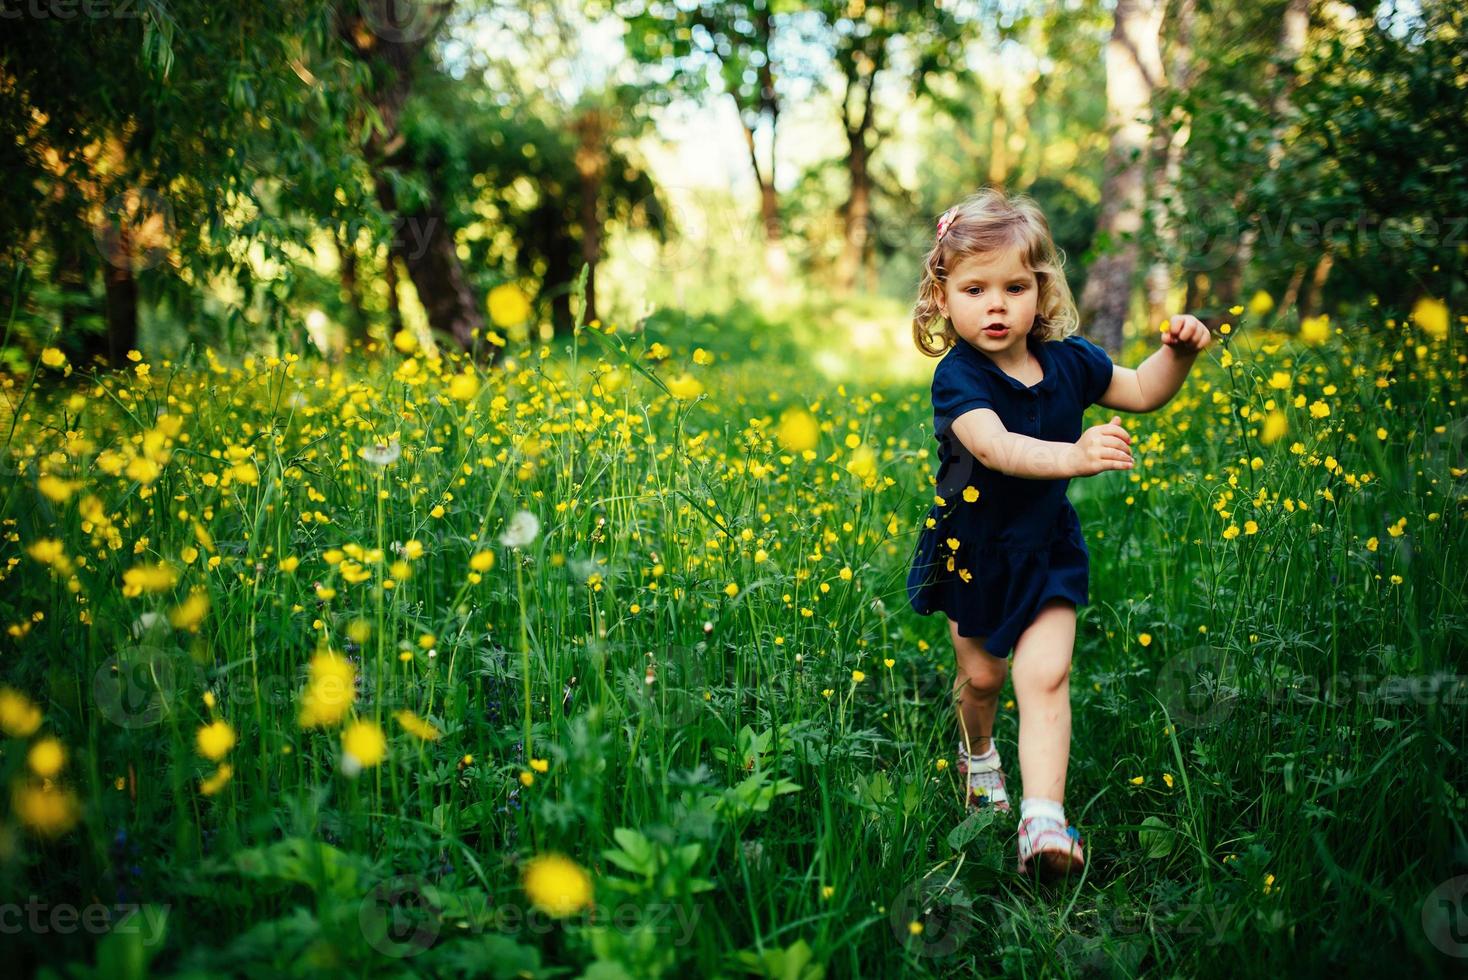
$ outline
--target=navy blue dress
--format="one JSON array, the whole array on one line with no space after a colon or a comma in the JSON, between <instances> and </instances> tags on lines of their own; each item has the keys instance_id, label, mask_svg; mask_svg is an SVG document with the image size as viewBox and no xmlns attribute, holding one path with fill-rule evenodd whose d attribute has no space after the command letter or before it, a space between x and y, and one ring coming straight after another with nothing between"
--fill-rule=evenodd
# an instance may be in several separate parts
<instances>
[{"instance_id":1,"label":"navy blue dress","mask_svg":"<svg viewBox=\"0 0 1468 980\"><path fill-rule=\"evenodd\" d=\"M1041 343L1031 333L1026 340L1044 370L1043 380L1029 387L1005 373L987 355L962 339L937 363L932 382L934 433L940 449L934 503L926 517L914 553L907 583L910 606L923 616L939 610L956 622L961 637L986 637L985 648L993 655L1006 658L1045 600L1061 596L1079 606L1088 603L1089 554L1075 509L1065 495L1069 480L1034 480L1010 476L984 467L951 432L951 422L972 409L993 408L1009 431L1052 442L1076 442L1082 433L1082 412L1104 394L1112 377L1113 364L1105 350L1078 336Z\"/></svg>"}]
</instances>

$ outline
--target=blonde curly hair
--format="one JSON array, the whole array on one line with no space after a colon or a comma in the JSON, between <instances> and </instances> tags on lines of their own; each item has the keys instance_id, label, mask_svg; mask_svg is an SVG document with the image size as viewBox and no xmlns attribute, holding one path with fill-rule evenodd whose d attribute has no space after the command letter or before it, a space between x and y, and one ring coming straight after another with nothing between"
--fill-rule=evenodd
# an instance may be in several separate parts
<instances>
[{"instance_id":1,"label":"blonde curly hair","mask_svg":"<svg viewBox=\"0 0 1468 980\"><path fill-rule=\"evenodd\" d=\"M913 315L913 335L917 348L929 357L941 356L956 344L959 339L950 319L943 316L939 301L946 284L947 271L969 256L1009 248L1019 248L1022 262L1036 275L1038 290L1036 317L1031 332L1041 341L1063 339L1079 331L1079 315L1063 271L1064 257L1054 243L1045 215L1033 199L1021 194L1007 195L999 189L987 187L960 202L940 219L941 232L925 259Z\"/></svg>"}]
</instances>

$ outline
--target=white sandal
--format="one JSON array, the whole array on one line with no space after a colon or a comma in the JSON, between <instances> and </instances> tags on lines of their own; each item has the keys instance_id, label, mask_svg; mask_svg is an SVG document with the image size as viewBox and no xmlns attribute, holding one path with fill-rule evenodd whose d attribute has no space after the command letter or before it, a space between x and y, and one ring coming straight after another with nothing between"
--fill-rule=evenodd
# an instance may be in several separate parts
<instances>
[{"instance_id":1,"label":"white sandal","mask_svg":"<svg viewBox=\"0 0 1468 980\"><path fill-rule=\"evenodd\" d=\"M1024 874L1031 870L1031 859L1036 859L1035 864L1046 877L1061 877L1083 870L1085 863L1083 843L1078 831L1068 824L1049 816L1033 816L1020 821L1018 842L1018 872Z\"/></svg>"},{"instance_id":2,"label":"white sandal","mask_svg":"<svg viewBox=\"0 0 1468 980\"><path fill-rule=\"evenodd\" d=\"M990 806L996 811L1008 813L1011 809L1005 787L1005 777L997 748L992 742L989 753L983 756L971 756L960 741L958 746L956 771L966 776L967 788L965 806L969 813Z\"/></svg>"}]
</instances>

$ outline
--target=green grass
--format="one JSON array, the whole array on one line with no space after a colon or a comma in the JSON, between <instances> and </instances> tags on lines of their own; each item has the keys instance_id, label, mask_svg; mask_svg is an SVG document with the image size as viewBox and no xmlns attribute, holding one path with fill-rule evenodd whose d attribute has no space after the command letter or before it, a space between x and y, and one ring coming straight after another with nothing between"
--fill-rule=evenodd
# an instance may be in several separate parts
<instances>
[{"instance_id":1,"label":"green grass","mask_svg":"<svg viewBox=\"0 0 1468 980\"><path fill-rule=\"evenodd\" d=\"M184 975L218 972L652 976L1265 974L1402 968L1447 975L1468 951L1461 936L1465 767L1464 450L1462 335L1424 340L1415 328L1361 324L1317 347L1241 331L1209 352L1166 410L1132 420L1138 468L1071 483L1092 554L1091 604L1081 610L1071 682L1074 724L1066 812L1086 837L1091 866L1082 880L1052 888L1016 876L1013 820L964 819L960 778L947 766L956 729L946 622L909 611L903 583L936 463L926 385L837 390L776 343L752 353L717 328L664 314L656 326L670 357L649 360L642 335L581 333L574 349L523 350L467 402L450 396L443 376L463 367L390 352L337 367L256 357L238 366L155 364L147 376L16 378L7 393L17 422L5 461L1 681L44 711L39 730L0 741L0 775L13 790L39 792L27 748L53 734L69 755L53 785L76 795L76 823L5 807L0 828L0 894L45 906L8 940L27 967ZM308 661L322 644L356 661L355 715L388 733L387 759L353 777L343 772L340 730L297 724ZM527 859L556 851L588 871L596 903L557 920L538 910L521 881ZM62 930L55 909L145 904L158 929ZM819 444L803 455L780 445L781 413L804 406L819 424ZM124 596L124 571L163 560L176 568L176 585ZM1017 714L1005 691L995 731L1018 799ZM239 740L219 762L196 751L196 730L224 718ZM540 518L534 541L509 549L499 538L520 509ZM194 589L209 599L193 630L168 621ZM356 453L396 433L402 457L379 467ZM393 719L404 708L433 723L442 737L421 742ZM1266 446L1259 436L1271 396L1289 431ZM69 572L27 553L42 538L61 543ZM472 582L469 557L488 547L496 562ZM211 796L200 787L224 763L232 777ZM169 450L154 479L136 455Z\"/></svg>"}]
</instances>

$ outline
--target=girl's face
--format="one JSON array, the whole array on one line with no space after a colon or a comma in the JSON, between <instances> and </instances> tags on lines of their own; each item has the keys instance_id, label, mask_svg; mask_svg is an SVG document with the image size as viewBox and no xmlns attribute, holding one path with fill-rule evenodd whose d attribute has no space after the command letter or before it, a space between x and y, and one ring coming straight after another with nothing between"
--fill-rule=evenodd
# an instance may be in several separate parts
<instances>
[{"instance_id":1,"label":"girl's face","mask_svg":"<svg viewBox=\"0 0 1468 980\"><path fill-rule=\"evenodd\" d=\"M1038 300L1038 284L1035 274L1025 266L1017 248L999 251L973 254L959 261L947 277L939 303L942 313L951 320L957 333L974 347L999 360L1007 360L1026 351L1026 338L1034 323Z\"/></svg>"}]
</instances>

